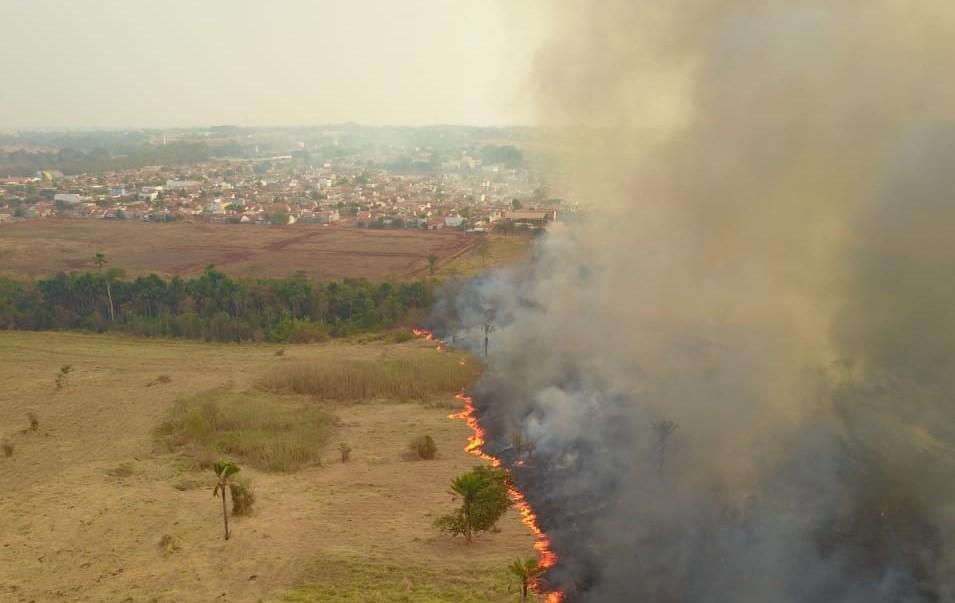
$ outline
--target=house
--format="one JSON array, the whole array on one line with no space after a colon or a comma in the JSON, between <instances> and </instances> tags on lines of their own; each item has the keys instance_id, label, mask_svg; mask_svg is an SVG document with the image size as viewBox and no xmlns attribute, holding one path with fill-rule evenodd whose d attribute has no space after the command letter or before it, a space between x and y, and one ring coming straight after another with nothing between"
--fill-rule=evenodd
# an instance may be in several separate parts
<instances>
[{"instance_id":1,"label":"house","mask_svg":"<svg viewBox=\"0 0 955 603\"><path fill-rule=\"evenodd\" d=\"M464 222L464 218L460 216L446 216L444 219L444 224L446 227L455 228L460 227Z\"/></svg>"},{"instance_id":2,"label":"house","mask_svg":"<svg viewBox=\"0 0 955 603\"><path fill-rule=\"evenodd\" d=\"M147 188L153 188L151 187L144 187L137 195L137 199L140 201L149 202L153 202L158 198L159 192L155 190L147 190Z\"/></svg>"},{"instance_id":3,"label":"house","mask_svg":"<svg viewBox=\"0 0 955 603\"><path fill-rule=\"evenodd\" d=\"M515 210L506 212L503 219L516 224L524 224L535 227L542 228L548 223L556 220L556 215L557 211L553 209L531 209L527 210Z\"/></svg>"},{"instance_id":4,"label":"house","mask_svg":"<svg viewBox=\"0 0 955 603\"><path fill-rule=\"evenodd\" d=\"M61 201L71 205L80 203L82 197L78 194L70 193L59 193L54 195L54 202Z\"/></svg>"}]
</instances>

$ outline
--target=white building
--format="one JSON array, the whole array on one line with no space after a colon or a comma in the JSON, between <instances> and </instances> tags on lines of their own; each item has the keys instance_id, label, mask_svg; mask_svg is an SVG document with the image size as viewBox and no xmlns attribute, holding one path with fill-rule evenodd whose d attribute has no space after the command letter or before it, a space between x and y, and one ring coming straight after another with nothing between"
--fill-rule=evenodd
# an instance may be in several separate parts
<instances>
[{"instance_id":1,"label":"white building","mask_svg":"<svg viewBox=\"0 0 955 603\"><path fill-rule=\"evenodd\" d=\"M81 196L78 194L59 193L54 195L54 202L58 202L61 201L68 204L77 204L81 202Z\"/></svg>"}]
</instances>

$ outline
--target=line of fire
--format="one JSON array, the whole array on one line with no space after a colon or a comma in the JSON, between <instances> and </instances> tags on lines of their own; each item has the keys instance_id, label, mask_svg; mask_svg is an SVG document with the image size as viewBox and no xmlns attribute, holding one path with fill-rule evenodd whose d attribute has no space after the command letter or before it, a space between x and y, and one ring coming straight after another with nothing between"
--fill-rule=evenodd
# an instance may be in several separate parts
<instances>
[{"instance_id":1,"label":"line of fire","mask_svg":"<svg viewBox=\"0 0 955 603\"><path fill-rule=\"evenodd\" d=\"M542 596L545 603L560 603L564 601L564 596L560 591L550 590L546 578L547 572L558 564L558 556L551 548L550 540L540 526L537 515L516 482L514 472L526 466L526 458L515 459L513 466L508 466L499 458L489 453L485 448L486 434L477 416L473 398L463 391L455 397L465 405L462 411L448 415L449 419L463 420L472 431L465 447L465 451L488 462L492 467L504 469L509 475L508 486L512 502L520 517L521 523L530 530L534 537L534 546L538 559L538 567L543 572L533 581L532 590ZM414 329L413 334L436 344L436 351L444 352L444 345L427 329Z\"/></svg>"}]
</instances>

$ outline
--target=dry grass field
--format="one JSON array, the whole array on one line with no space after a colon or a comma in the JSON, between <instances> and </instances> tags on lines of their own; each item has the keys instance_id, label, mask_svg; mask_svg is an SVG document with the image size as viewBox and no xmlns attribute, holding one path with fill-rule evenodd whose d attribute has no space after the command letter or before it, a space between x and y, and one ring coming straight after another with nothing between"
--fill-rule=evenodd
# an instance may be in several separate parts
<instances>
[{"instance_id":1,"label":"dry grass field","mask_svg":"<svg viewBox=\"0 0 955 603\"><path fill-rule=\"evenodd\" d=\"M300 270L317 279L350 277L374 280L417 278L428 274L427 256L434 254L439 258L439 268L469 275L482 266L474 247L481 235L470 235L457 231L381 230L313 225L269 226L181 223L161 224L125 221L42 219L0 225L0 265L4 274L13 278L36 279L61 271L94 269L93 257L98 252L104 253L111 265L123 268L132 276L154 272L162 276L199 274L210 263L232 276L286 276ZM502 237L491 236L491 251L485 259L494 266L512 261L528 248L526 238L510 237L505 244Z\"/></svg>"},{"instance_id":2,"label":"dry grass field","mask_svg":"<svg viewBox=\"0 0 955 603\"><path fill-rule=\"evenodd\" d=\"M434 530L433 517L454 507L447 490L450 479L480 462L463 451L469 428L446 416L455 403L451 391L422 393L398 388L401 397L343 401L262 390L261 381L290 367L351 365L396 359L423 367L436 362L442 375L460 359L417 340L402 344L344 342L291 346L246 345L221 345L56 333L0 332L0 436L11 448L11 456L0 455L0 601L497 601L518 599L509 589L505 567L515 556L532 554L532 538L513 511L505 514L500 533L481 535L471 546ZM283 410L323 408L334 419L315 423L326 444L317 450L323 466L309 464L292 472L266 472L240 460L241 474L250 479L258 499L252 516L232 518L233 539L223 540L221 510L212 494L213 472L199 467L209 459L172 445L160 435L179 405L213 396L220 406L240 398L258 409L243 408L239 423L261 415L263 403ZM432 461L406 460L408 440L429 433L437 443L440 457ZM279 413L259 437L281 437L284 414ZM342 464L335 446L342 440L352 446L351 462ZM58 371L65 364L73 366L62 388L54 385ZM334 377L319 373L316 388ZM36 414L37 430L30 430L30 412ZM386 376L379 391L390 391ZM475 369L466 362L461 375Z\"/></svg>"}]
</instances>

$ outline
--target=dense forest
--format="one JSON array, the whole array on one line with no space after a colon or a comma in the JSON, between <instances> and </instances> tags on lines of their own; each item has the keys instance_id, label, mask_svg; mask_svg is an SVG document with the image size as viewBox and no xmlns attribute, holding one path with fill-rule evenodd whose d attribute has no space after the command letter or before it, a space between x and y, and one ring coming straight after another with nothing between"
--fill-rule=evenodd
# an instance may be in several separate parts
<instances>
[{"instance_id":1,"label":"dense forest","mask_svg":"<svg viewBox=\"0 0 955 603\"><path fill-rule=\"evenodd\" d=\"M423 316L433 299L433 285L426 281L403 283L372 283L359 278L320 283L300 275L284 278L233 279L210 265L201 276L188 279L177 277L166 280L154 274L126 280L122 271L114 268L100 271L63 273L31 283L22 283L0 276L0 329L118 331L138 336L195 338L210 341L237 342L244 341L307 342L412 324Z\"/></svg>"}]
</instances>

